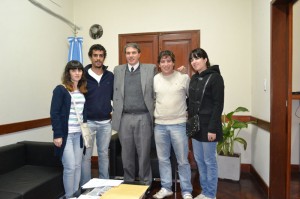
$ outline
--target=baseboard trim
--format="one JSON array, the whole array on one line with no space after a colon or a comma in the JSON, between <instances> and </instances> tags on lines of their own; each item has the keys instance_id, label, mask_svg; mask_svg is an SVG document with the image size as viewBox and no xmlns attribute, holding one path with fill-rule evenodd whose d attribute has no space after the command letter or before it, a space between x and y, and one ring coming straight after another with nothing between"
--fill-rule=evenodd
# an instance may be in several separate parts
<instances>
[{"instance_id":1,"label":"baseboard trim","mask_svg":"<svg viewBox=\"0 0 300 199\"><path fill-rule=\"evenodd\" d=\"M254 177L257 183L258 183L258 187L262 189L262 190L269 199L269 188L262 178L261 177L252 165L250 165L250 172Z\"/></svg>"},{"instance_id":2,"label":"baseboard trim","mask_svg":"<svg viewBox=\"0 0 300 199\"><path fill-rule=\"evenodd\" d=\"M249 164L241 164L241 172L251 173L250 172L251 168L251 165Z\"/></svg>"},{"instance_id":3,"label":"baseboard trim","mask_svg":"<svg viewBox=\"0 0 300 199\"><path fill-rule=\"evenodd\" d=\"M291 172L299 172L300 170L300 166L298 165L293 165L295 164L291 165Z\"/></svg>"},{"instance_id":4,"label":"baseboard trim","mask_svg":"<svg viewBox=\"0 0 300 199\"><path fill-rule=\"evenodd\" d=\"M255 179L255 180L258 184L258 188L261 188L265 195L269 197L269 188L261 177L255 169L251 164L241 164L241 172L249 173L252 174ZM298 168L299 170L299 167Z\"/></svg>"}]
</instances>

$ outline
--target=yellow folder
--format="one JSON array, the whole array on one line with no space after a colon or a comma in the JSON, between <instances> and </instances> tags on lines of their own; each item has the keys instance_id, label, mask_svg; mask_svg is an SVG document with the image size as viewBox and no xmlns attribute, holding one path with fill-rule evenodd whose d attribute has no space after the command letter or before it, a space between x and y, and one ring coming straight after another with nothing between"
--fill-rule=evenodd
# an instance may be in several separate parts
<instances>
[{"instance_id":1,"label":"yellow folder","mask_svg":"<svg viewBox=\"0 0 300 199\"><path fill-rule=\"evenodd\" d=\"M101 196L101 199L142 199L146 191L149 187L148 185L140 185L124 184L120 184L119 186L111 188Z\"/></svg>"}]
</instances>

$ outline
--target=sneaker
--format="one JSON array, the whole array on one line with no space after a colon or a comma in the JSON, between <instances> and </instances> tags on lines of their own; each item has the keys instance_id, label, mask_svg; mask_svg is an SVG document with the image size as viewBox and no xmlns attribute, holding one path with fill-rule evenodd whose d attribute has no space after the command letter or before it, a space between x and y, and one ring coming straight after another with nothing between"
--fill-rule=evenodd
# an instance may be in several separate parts
<instances>
[{"instance_id":1,"label":"sneaker","mask_svg":"<svg viewBox=\"0 0 300 199\"><path fill-rule=\"evenodd\" d=\"M216 197L213 198L205 197L202 199L216 199Z\"/></svg>"},{"instance_id":2,"label":"sneaker","mask_svg":"<svg viewBox=\"0 0 300 199\"><path fill-rule=\"evenodd\" d=\"M189 193L183 195L183 199L193 199L192 195Z\"/></svg>"},{"instance_id":3,"label":"sneaker","mask_svg":"<svg viewBox=\"0 0 300 199\"><path fill-rule=\"evenodd\" d=\"M205 195L201 194L199 195L193 199L205 199L206 198Z\"/></svg>"},{"instance_id":4,"label":"sneaker","mask_svg":"<svg viewBox=\"0 0 300 199\"><path fill-rule=\"evenodd\" d=\"M170 196L174 193L171 191L166 190L168 189L162 188L161 188L159 192L157 192L154 196L153 194L153 198L160 199L162 199L168 196Z\"/></svg>"}]
</instances>

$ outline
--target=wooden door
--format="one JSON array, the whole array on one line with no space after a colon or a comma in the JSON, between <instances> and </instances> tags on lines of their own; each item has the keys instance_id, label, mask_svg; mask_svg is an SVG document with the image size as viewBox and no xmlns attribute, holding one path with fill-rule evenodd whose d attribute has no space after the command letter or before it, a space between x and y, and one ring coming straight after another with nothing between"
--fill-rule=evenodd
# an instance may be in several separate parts
<instances>
[{"instance_id":1,"label":"wooden door","mask_svg":"<svg viewBox=\"0 0 300 199\"><path fill-rule=\"evenodd\" d=\"M190 67L188 56L189 58L189 53L194 49L200 46L200 32L198 31L183 31L179 32L160 33L159 40L159 49L160 51L165 50L171 50L175 55L176 60L175 63L175 68L177 68L183 65L188 68L188 73L191 77L192 73L191 66Z\"/></svg>"},{"instance_id":2,"label":"wooden door","mask_svg":"<svg viewBox=\"0 0 300 199\"><path fill-rule=\"evenodd\" d=\"M158 55L159 51L158 44L158 35L155 33L144 33L139 34L131 34L119 35L119 64L123 64L127 63L124 50L124 46L128 43L137 43L140 45L141 53L140 62L143 63L149 63L156 64L156 62Z\"/></svg>"},{"instance_id":3,"label":"wooden door","mask_svg":"<svg viewBox=\"0 0 300 199\"><path fill-rule=\"evenodd\" d=\"M183 31L161 32L143 33L121 34L119 36L119 64L123 64L127 63L124 51L124 46L128 43L134 42L140 44L141 52L140 63L148 63L157 64L157 58L160 51L165 50L171 50L175 55L176 60L175 63L175 69L183 65L188 67L188 73L190 76L194 73L188 61L189 54L192 50L200 46L200 30L192 30L188 31ZM192 170L197 168L192 149L191 140L189 140L189 154L188 156Z\"/></svg>"},{"instance_id":4,"label":"wooden door","mask_svg":"<svg viewBox=\"0 0 300 199\"><path fill-rule=\"evenodd\" d=\"M190 52L194 49L200 46L200 30L191 30L189 31L184 31L162 32L144 33L122 34L119 35L119 64L123 64L126 63L126 59L124 51L124 46L128 43L134 42L139 44L141 49L141 57L140 59L141 63L148 63L157 64L157 58L160 51L165 50L171 50L175 54L176 60L175 65L175 69L183 65L188 68L188 73L190 76L194 73L189 63L188 57Z\"/></svg>"}]
</instances>

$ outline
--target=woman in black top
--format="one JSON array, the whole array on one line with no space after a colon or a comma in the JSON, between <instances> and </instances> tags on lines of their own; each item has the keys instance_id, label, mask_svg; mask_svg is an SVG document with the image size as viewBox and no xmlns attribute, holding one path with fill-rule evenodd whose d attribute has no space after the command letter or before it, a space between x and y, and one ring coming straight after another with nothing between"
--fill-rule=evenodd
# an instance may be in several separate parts
<instances>
[{"instance_id":1,"label":"woman in black top","mask_svg":"<svg viewBox=\"0 0 300 199\"><path fill-rule=\"evenodd\" d=\"M216 147L217 143L222 137L222 125L221 118L224 102L224 84L222 76L220 74L219 66L215 65L211 66L209 60L207 53L202 48L197 48L190 53L189 60L196 73L192 76L189 87L189 110L188 112L189 118L196 114L199 114L201 130L192 137L192 141L194 156L198 166L200 183L202 190L201 194L196 197L196 199L212 199L216 198L217 185L218 179L218 170L216 156ZM207 81L207 83L204 94L203 93L204 86ZM202 95L203 97L200 107L199 106Z\"/></svg>"}]
</instances>

